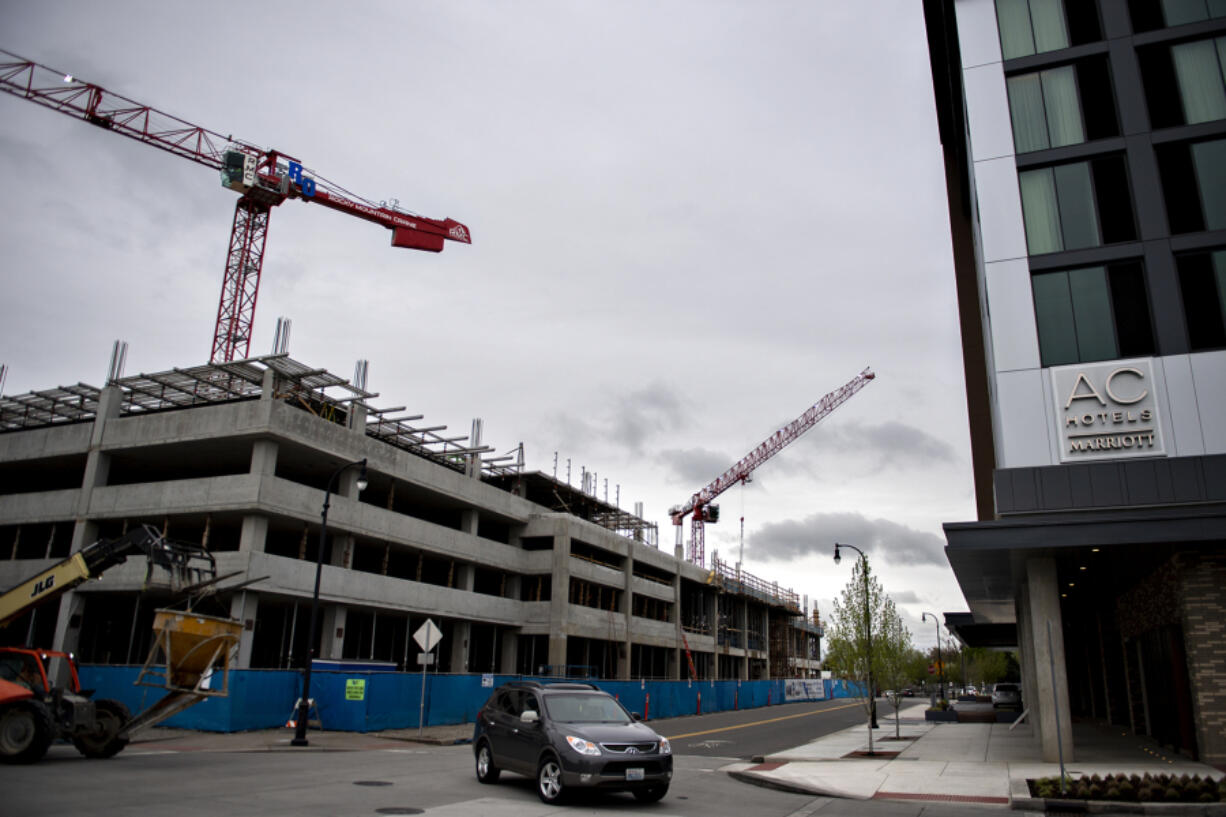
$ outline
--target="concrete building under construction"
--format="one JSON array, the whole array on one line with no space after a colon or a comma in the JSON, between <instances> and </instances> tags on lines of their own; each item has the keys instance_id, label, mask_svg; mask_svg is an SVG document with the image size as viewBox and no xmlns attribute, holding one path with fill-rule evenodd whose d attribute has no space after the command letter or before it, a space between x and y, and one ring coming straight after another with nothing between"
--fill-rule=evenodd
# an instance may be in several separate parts
<instances>
[{"instance_id":1,"label":"concrete building under construction","mask_svg":"<svg viewBox=\"0 0 1226 817\"><path fill-rule=\"evenodd\" d=\"M134 524L152 524L171 538L203 545L215 559L220 580L211 603L243 624L238 668L301 667L306 654L323 503L328 496L317 653L322 658L384 663L416 671L420 652L411 635L429 618L442 629L435 671L487 672L625 679L750 679L817 676L821 626L796 594L715 560L709 569L659 549L656 526L598 497L594 484L577 488L546 474L524 470L522 446L500 456L481 442L478 422L469 436L445 436L446 429L371 403L378 396L343 378L278 354L124 378L113 370L106 388L79 385L0 397L0 588L7 588L98 538L117 536ZM172 599L146 581L144 566L129 563L22 618L0 634L3 643L29 643L75 651L85 663L139 664L148 650L153 610ZM344 466L366 460L366 488L357 491L358 469Z\"/></svg>"}]
</instances>

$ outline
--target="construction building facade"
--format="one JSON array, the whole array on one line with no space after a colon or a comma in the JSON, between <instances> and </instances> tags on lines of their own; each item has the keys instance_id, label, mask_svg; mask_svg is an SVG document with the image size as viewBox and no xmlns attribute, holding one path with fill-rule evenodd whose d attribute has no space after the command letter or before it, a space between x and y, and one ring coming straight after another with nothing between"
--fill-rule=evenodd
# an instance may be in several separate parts
<instances>
[{"instance_id":1,"label":"construction building facade","mask_svg":"<svg viewBox=\"0 0 1226 817\"><path fill-rule=\"evenodd\" d=\"M1216 0L923 0L944 161L967 386L978 520L946 523L947 554L971 613L946 619L965 643L1020 650L1025 705L1047 761L1076 759L1069 718L1089 718L1120 727L1210 764L1226 765L1226 384L1226 4Z\"/></svg>"},{"instance_id":2,"label":"construction building facade","mask_svg":"<svg viewBox=\"0 0 1226 817\"><path fill-rule=\"evenodd\" d=\"M215 558L220 580L209 603L243 624L237 668L289 668L304 666L325 496L327 500L317 657L383 663L397 670L417 671L420 649L411 636L429 618L443 631L432 671L632 679L752 679L817 676L821 626L793 593L718 563L708 569L658 549L656 526L597 497L594 482L579 489L543 473L524 471L522 447L500 456L481 443L479 422L467 438L372 405L374 395L344 379L278 354L127 378L113 372L105 388L81 385L0 398L0 587L7 588L97 539L121 535L130 525L151 524L172 539L200 544ZM129 563L33 612L0 633L4 641L66 649L87 663L139 664L148 650L153 610L175 600L147 578L144 566ZM366 487L357 485L362 460Z\"/></svg>"}]
</instances>

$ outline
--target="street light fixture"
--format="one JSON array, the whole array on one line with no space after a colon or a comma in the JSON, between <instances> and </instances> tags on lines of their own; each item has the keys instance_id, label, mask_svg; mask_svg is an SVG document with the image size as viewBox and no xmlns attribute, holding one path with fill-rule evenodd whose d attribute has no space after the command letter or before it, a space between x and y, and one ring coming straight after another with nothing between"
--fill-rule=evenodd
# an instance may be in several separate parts
<instances>
[{"instance_id":1,"label":"street light fixture","mask_svg":"<svg viewBox=\"0 0 1226 817\"><path fill-rule=\"evenodd\" d=\"M946 697L945 692L944 669L940 635L940 622L938 618L935 614L927 612L922 612L922 621L926 621L929 616L933 618L937 634L939 680L940 694L940 699L944 700Z\"/></svg>"},{"instance_id":2,"label":"street light fixture","mask_svg":"<svg viewBox=\"0 0 1226 817\"><path fill-rule=\"evenodd\" d=\"M837 566L841 561L840 547L850 548L859 553L862 563L862 573L864 584L864 595L865 601L864 618L866 635L868 684L868 693L870 700L870 730L878 728L875 700L876 700L872 671L872 646L867 557L859 548L848 544L842 544L835 542L834 560ZM872 752L870 731L870 752Z\"/></svg>"},{"instance_id":3,"label":"street light fixture","mask_svg":"<svg viewBox=\"0 0 1226 817\"><path fill-rule=\"evenodd\" d=\"M308 746L309 742L306 736L309 715L312 656L317 635L319 598L323 556L326 539L328 510L330 506L330 497L339 476L346 470L355 466L360 466L360 470L356 483L357 492L362 492L367 486L367 458L347 463L334 471L327 484L321 515L321 527L317 551L316 568L311 611L309 637L305 654L305 662L302 691L295 726L295 735L291 742L292 746Z\"/></svg>"}]
</instances>

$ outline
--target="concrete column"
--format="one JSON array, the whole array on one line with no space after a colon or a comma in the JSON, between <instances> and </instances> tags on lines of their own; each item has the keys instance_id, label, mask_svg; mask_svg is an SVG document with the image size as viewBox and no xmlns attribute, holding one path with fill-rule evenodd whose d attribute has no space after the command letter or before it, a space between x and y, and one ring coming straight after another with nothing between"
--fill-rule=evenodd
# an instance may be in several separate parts
<instances>
[{"instance_id":1,"label":"concrete column","mask_svg":"<svg viewBox=\"0 0 1226 817\"><path fill-rule=\"evenodd\" d=\"M634 545L630 544L627 550L626 560L623 570L623 591L618 611L624 626L625 635L619 647L617 666L617 678L621 680L630 680L632 649L632 611L633 589L633 563Z\"/></svg>"},{"instance_id":2,"label":"concrete column","mask_svg":"<svg viewBox=\"0 0 1226 817\"><path fill-rule=\"evenodd\" d=\"M452 647L450 655L450 666L449 671L453 673L465 673L469 671L469 663L471 632L472 627L471 622L464 620L456 620L452 628ZM458 564L456 567L455 588L472 593L475 581L475 566L471 564Z\"/></svg>"},{"instance_id":3,"label":"concrete column","mask_svg":"<svg viewBox=\"0 0 1226 817\"><path fill-rule=\"evenodd\" d=\"M105 429L109 420L119 417L122 406L122 391L116 386L107 386L100 391L98 408L92 428L88 454L77 509L71 551L75 552L96 539L96 527L88 520L93 489L106 485L109 477L110 457L102 451Z\"/></svg>"},{"instance_id":4,"label":"concrete column","mask_svg":"<svg viewBox=\"0 0 1226 817\"><path fill-rule=\"evenodd\" d=\"M1018 595L1015 601L1020 665L1023 707L1030 712L1027 723L1032 726L1039 722L1039 713L1045 703L1039 699L1034 664L1035 647L1033 637L1033 621L1030 609L1029 598L1024 583L1018 590ZM1038 739L1038 730L1036 726L1032 731L1037 743Z\"/></svg>"},{"instance_id":5,"label":"concrete column","mask_svg":"<svg viewBox=\"0 0 1226 817\"><path fill-rule=\"evenodd\" d=\"M250 514L244 516L242 522L239 547L240 551L264 552L268 528L268 519L263 516ZM275 440L256 440L253 446L249 473L260 476L261 480L274 477L279 447ZM264 389L271 389L270 381L275 373L271 370L265 370Z\"/></svg>"},{"instance_id":6,"label":"concrete column","mask_svg":"<svg viewBox=\"0 0 1226 817\"><path fill-rule=\"evenodd\" d=\"M268 528L268 517L247 515L243 517L241 528L239 548L240 551L252 551L261 552L265 550Z\"/></svg>"},{"instance_id":7,"label":"concrete column","mask_svg":"<svg viewBox=\"0 0 1226 817\"><path fill-rule=\"evenodd\" d=\"M332 545L330 558L327 563L331 565L349 569L352 565L354 541L353 537L334 528L330 521L328 535ZM357 501L358 492L356 484L361 471L357 466L347 469L338 476L336 490L330 501L330 510L336 506L338 498L343 500L351 498Z\"/></svg>"},{"instance_id":8,"label":"concrete column","mask_svg":"<svg viewBox=\"0 0 1226 817\"><path fill-rule=\"evenodd\" d=\"M258 595L254 593L249 593L244 590L232 596L230 606L230 617L241 622L242 626L238 648L237 662L234 668L245 669L250 668L252 647L256 620L258 613Z\"/></svg>"},{"instance_id":9,"label":"concrete column","mask_svg":"<svg viewBox=\"0 0 1226 817\"><path fill-rule=\"evenodd\" d=\"M66 652L75 653L79 652L80 642L81 620L85 603L85 596L74 591L70 591L61 597L54 639L54 648ZM64 683L61 679L58 683Z\"/></svg>"},{"instance_id":10,"label":"concrete column","mask_svg":"<svg viewBox=\"0 0 1226 817\"><path fill-rule=\"evenodd\" d=\"M511 628L506 628L500 633L501 643L501 653L498 671L503 674L515 674L518 666L518 656L519 630Z\"/></svg>"},{"instance_id":11,"label":"concrete column","mask_svg":"<svg viewBox=\"0 0 1226 817\"><path fill-rule=\"evenodd\" d=\"M742 657L740 675L741 680L750 680L750 661L748 639L748 603L743 599L735 603L737 626L740 631Z\"/></svg>"},{"instance_id":12,"label":"concrete column","mask_svg":"<svg viewBox=\"0 0 1226 817\"><path fill-rule=\"evenodd\" d=\"M557 675L562 667L566 664L569 610L570 568L570 537L564 521L558 520L553 539L550 617L550 632L548 638L548 664L554 667L553 674Z\"/></svg>"},{"instance_id":13,"label":"concrete column","mask_svg":"<svg viewBox=\"0 0 1226 817\"><path fill-rule=\"evenodd\" d=\"M356 403L351 403L348 421L348 428L359 435L364 436L365 432L367 412L367 408L364 404Z\"/></svg>"},{"instance_id":14,"label":"concrete column","mask_svg":"<svg viewBox=\"0 0 1226 817\"><path fill-rule=\"evenodd\" d=\"M98 408L92 428L85 470L77 506L70 549L74 553L97 540L98 536L97 524L89 518L93 488L107 485L109 476L110 457L101 450L107 421L119 417L122 406L122 390L116 386L107 386L100 391ZM62 597L57 618L52 648L68 652L76 652L79 648L80 616L84 601L78 598L76 591L70 591ZM76 626L70 626L72 616L76 616Z\"/></svg>"},{"instance_id":15,"label":"concrete column","mask_svg":"<svg viewBox=\"0 0 1226 817\"><path fill-rule=\"evenodd\" d=\"M682 675L682 666L685 665L688 672L688 662L685 654L685 645L681 619L681 577L679 569L673 580L673 616L675 628L674 671L670 676L673 680L679 680Z\"/></svg>"},{"instance_id":16,"label":"concrete column","mask_svg":"<svg viewBox=\"0 0 1226 817\"><path fill-rule=\"evenodd\" d=\"M319 657L323 659L339 659L343 657L344 634L347 615L347 606L340 604L332 604L324 606L321 602L320 618L321 638Z\"/></svg>"},{"instance_id":17,"label":"concrete column","mask_svg":"<svg viewBox=\"0 0 1226 817\"><path fill-rule=\"evenodd\" d=\"M1061 750L1065 763L1074 760L1067 681L1066 661L1060 605L1060 595L1055 560L1049 556L1026 560L1027 582L1025 590L1028 600L1030 624L1030 639L1033 645L1031 661L1035 678L1036 696L1031 706L1036 702L1042 702L1036 723L1043 762L1059 762Z\"/></svg>"},{"instance_id":18,"label":"concrete column","mask_svg":"<svg viewBox=\"0 0 1226 817\"><path fill-rule=\"evenodd\" d=\"M275 476L279 447L277 442L273 440L256 440L253 446L249 472L255 475L270 477Z\"/></svg>"}]
</instances>

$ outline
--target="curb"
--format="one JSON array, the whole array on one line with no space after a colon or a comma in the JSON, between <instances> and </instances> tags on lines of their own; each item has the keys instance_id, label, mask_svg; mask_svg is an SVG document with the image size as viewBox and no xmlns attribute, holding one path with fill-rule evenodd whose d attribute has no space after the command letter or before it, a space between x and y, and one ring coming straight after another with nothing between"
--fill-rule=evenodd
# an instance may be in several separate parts
<instances>
[{"instance_id":1,"label":"curb","mask_svg":"<svg viewBox=\"0 0 1226 817\"><path fill-rule=\"evenodd\" d=\"M778 781L762 776L738 770L732 770L725 773L735 780L764 788L796 794L812 795L851 800L858 800L864 798L854 798L845 793L835 792L815 786L806 786L796 783Z\"/></svg>"}]
</instances>

